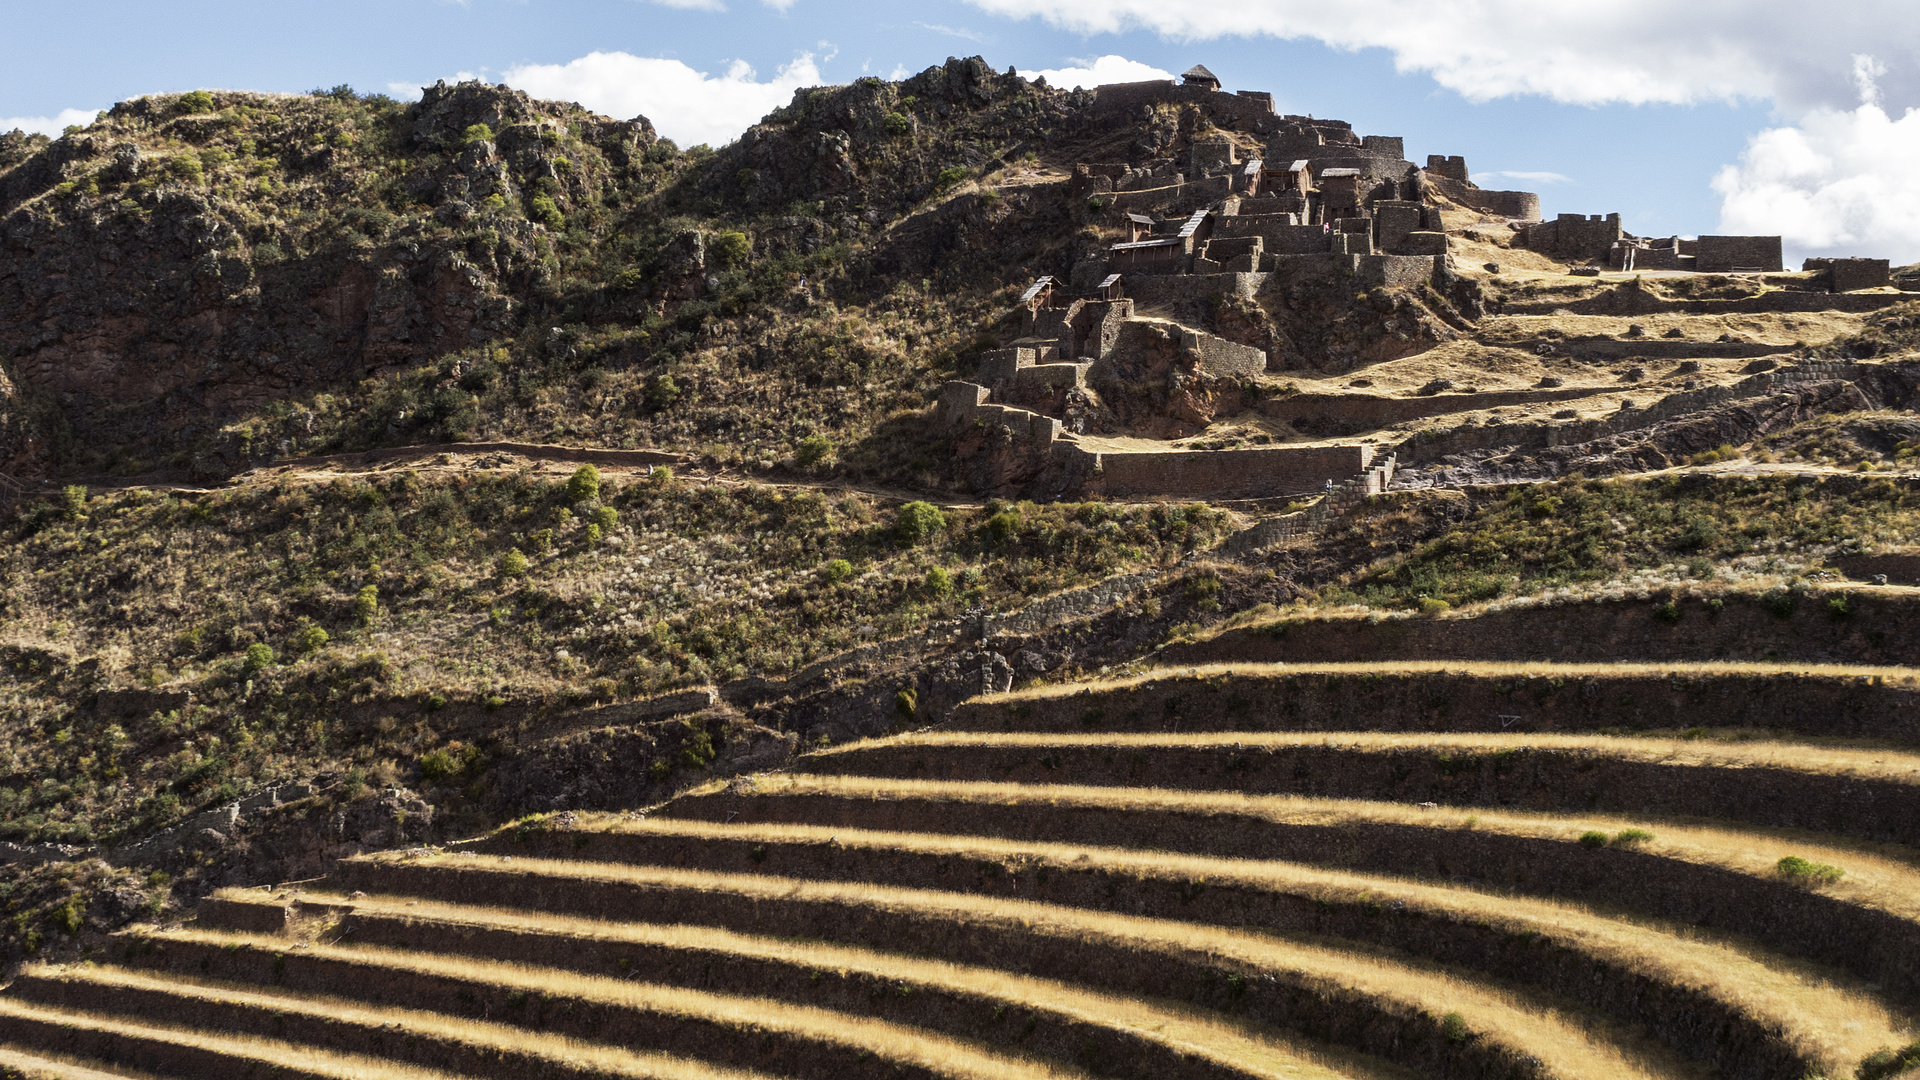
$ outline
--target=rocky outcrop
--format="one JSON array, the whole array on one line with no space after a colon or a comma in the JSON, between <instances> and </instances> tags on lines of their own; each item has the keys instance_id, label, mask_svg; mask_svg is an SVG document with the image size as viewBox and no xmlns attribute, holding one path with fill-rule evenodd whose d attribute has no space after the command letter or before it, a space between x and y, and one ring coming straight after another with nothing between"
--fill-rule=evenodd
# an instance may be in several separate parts
<instances>
[{"instance_id":1,"label":"rocky outcrop","mask_svg":"<svg viewBox=\"0 0 1920 1080\"><path fill-rule=\"evenodd\" d=\"M605 189L639 180L634 168L659 142L645 118L619 122L498 86L435 85L412 107L328 96L216 95L210 113L170 95L123 102L86 132L43 144L8 136L0 176L0 354L13 385L0 389L0 460L30 475L117 449L119 458L149 461L197 445L203 470L223 473L290 448L252 443L249 431L216 438L224 422L289 398L420 362L508 332L516 306L546 281L545 234L599 202ZM412 166L402 180L386 179L387 156L399 152Z\"/></svg>"}]
</instances>

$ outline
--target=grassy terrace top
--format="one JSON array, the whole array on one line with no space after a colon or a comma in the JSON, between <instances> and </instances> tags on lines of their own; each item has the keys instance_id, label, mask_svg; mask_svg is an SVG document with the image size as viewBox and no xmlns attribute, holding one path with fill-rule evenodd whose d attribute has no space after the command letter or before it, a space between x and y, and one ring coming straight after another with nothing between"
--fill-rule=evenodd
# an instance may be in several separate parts
<instances>
[{"instance_id":1,"label":"grassy terrace top","mask_svg":"<svg viewBox=\"0 0 1920 1080\"><path fill-rule=\"evenodd\" d=\"M1619 662L1576 663L1411 659L1386 662L1360 661L1244 662L1150 667L1124 675L1074 682L1044 683L970 699L970 705L986 706L1096 694L1119 693L1144 686L1212 682L1228 677L1252 680L1295 678L1316 675L1359 676L1373 679L1430 674L1457 675L1488 679L1634 679L1670 677L1676 679L1735 676L1763 680L1784 678L1872 680L1875 685L1920 686L1920 673L1911 667L1883 665L1729 661Z\"/></svg>"}]
</instances>

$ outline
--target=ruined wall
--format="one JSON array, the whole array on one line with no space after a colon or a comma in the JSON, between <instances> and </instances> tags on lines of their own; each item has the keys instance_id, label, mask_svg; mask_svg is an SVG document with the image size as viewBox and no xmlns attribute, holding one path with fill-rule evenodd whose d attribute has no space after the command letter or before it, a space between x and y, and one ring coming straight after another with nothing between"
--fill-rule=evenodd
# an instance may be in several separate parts
<instances>
[{"instance_id":1,"label":"ruined wall","mask_svg":"<svg viewBox=\"0 0 1920 1080\"><path fill-rule=\"evenodd\" d=\"M1268 447L1228 450L1179 452L1109 453L1100 455L1100 468L1089 489L1108 494L1166 494L1213 498L1234 497L1271 497L1322 491L1328 481L1340 482L1365 469L1371 460L1372 448L1364 445L1329 447Z\"/></svg>"},{"instance_id":2,"label":"ruined wall","mask_svg":"<svg viewBox=\"0 0 1920 1080\"><path fill-rule=\"evenodd\" d=\"M1829 290L1836 293L1889 286L1891 282L1890 261L1885 259L1849 258L1811 258L1804 261L1803 271L1826 270Z\"/></svg>"},{"instance_id":3,"label":"ruined wall","mask_svg":"<svg viewBox=\"0 0 1920 1080\"><path fill-rule=\"evenodd\" d=\"M1163 305L1186 301L1209 301L1218 296L1252 299L1266 279L1266 275L1259 273L1223 273L1207 275L1154 276L1129 277L1126 282L1127 291L1139 306Z\"/></svg>"},{"instance_id":4,"label":"ruined wall","mask_svg":"<svg viewBox=\"0 0 1920 1080\"><path fill-rule=\"evenodd\" d=\"M1183 351L1199 358L1201 370L1207 375L1227 378L1255 376L1265 372L1267 357L1264 351L1201 332L1183 329L1179 335L1179 345Z\"/></svg>"},{"instance_id":5,"label":"ruined wall","mask_svg":"<svg viewBox=\"0 0 1920 1080\"><path fill-rule=\"evenodd\" d=\"M1329 251L1328 236L1323 226L1292 224L1287 215L1223 218L1215 226L1215 237L1235 237L1258 236L1263 240L1263 251L1268 254L1302 254Z\"/></svg>"},{"instance_id":6,"label":"ruined wall","mask_svg":"<svg viewBox=\"0 0 1920 1080\"><path fill-rule=\"evenodd\" d=\"M1428 155L1426 169L1432 175L1463 183L1470 183L1470 174L1463 156Z\"/></svg>"},{"instance_id":7,"label":"ruined wall","mask_svg":"<svg viewBox=\"0 0 1920 1080\"><path fill-rule=\"evenodd\" d=\"M1376 241L1379 247L1388 251L1397 251L1408 233L1422 229L1425 217L1424 208L1417 203L1396 201L1376 203L1373 209L1373 216Z\"/></svg>"},{"instance_id":8,"label":"ruined wall","mask_svg":"<svg viewBox=\"0 0 1920 1080\"><path fill-rule=\"evenodd\" d=\"M1393 287L1409 287L1431 278L1434 266L1434 255L1407 255L1373 254L1354 256L1353 275L1365 284Z\"/></svg>"},{"instance_id":9,"label":"ruined wall","mask_svg":"<svg viewBox=\"0 0 1920 1080\"><path fill-rule=\"evenodd\" d=\"M1778 271L1783 269L1782 241L1780 236L1715 236L1701 235L1698 240L1696 270L1703 273L1724 273L1739 270Z\"/></svg>"},{"instance_id":10,"label":"ruined wall","mask_svg":"<svg viewBox=\"0 0 1920 1080\"><path fill-rule=\"evenodd\" d=\"M1536 193L1513 191L1493 191L1480 189L1465 181L1464 177L1455 179L1429 171L1426 175L1427 184L1437 193L1462 206L1480 210L1492 215L1533 222L1541 219L1540 199Z\"/></svg>"},{"instance_id":11,"label":"ruined wall","mask_svg":"<svg viewBox=\"0 0 1920 1080\"><path fill-rule=\"evenodd\" d=\"M1517 234L1515 244L1560 259L1571 260L1605 259L1609 256L1615 244L1623 238L1620 215L1616 213L1607 215L1560 214L1555 220L1526 227Z\"/></svg>"}]
</instances>

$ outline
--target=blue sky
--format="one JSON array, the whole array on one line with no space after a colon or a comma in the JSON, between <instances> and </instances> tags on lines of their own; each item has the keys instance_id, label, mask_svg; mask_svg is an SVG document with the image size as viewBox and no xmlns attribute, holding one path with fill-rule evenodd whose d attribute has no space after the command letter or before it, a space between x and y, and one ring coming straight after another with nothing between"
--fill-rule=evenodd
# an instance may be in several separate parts
<instances>
[{"instance_id":1,"label":"blue sky","mask_svg":"<svg viewBox=\"0 0 1920 1080\"><path fill-rule=\"evenodd\" d=\"M1761 0L1735 6L1753 16L1750 34L1707 33L1647 0L1619 0L1621 20L1593 22L1591 14L1555 14L1552 0L1479 0L1455 6L1443 0L1366 0L1331 9L1294 0L1248 0L1239 6L1159 0L1056 0L1044 19L1014 0L877 4L829 0L676 0L675 5L637 0L383 0L304 5L221 2L26 4L11 0L6 18L9 63L0 69L0 118L58 118L64 109L94 110L142 93L210 87L297 91L342 83L389 92L463 74L516 82L608 110L638 100L664 133L732 131L790 92L793 80L843 82L867 73L888 76L977 52L1000 69L1052 70L1114 55L1175 73L1203 61L1233 89L1272 90L1284 110L1349 120L1364 133L1406 136L1409 157L1463 153L1476 174L1533 173L1541 179L1485 175L1481 185L1539 190L1546 212L1620 212L1638 234L1786 231L1791 249L1920 258L1920 212L1878 205L1911 195L1911 178L1876 164L1875 145L1888 139L1920 156L1920 114L1905 116L1918 47L1897 6L1861 1L1858 11L1783 40ZM684 63L643 68L565 66L595 53ZM645 92L615 84L664 78Z\"/></svg>"}]
</instances>

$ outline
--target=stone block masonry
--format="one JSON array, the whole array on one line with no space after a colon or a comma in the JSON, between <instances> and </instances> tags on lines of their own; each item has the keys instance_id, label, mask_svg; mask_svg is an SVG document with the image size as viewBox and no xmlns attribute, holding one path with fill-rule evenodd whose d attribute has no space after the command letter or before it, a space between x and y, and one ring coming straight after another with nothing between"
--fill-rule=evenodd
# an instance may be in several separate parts
<instances>
[{"instance_id":1,"label":"stone block masonry","mask_svg":"<svg viewBox=\"0 0 1920 1080\"><path fill-rule=\"evenodd\" d=\"M1830 292L1837 293L1888 286L1892 284L1890 260L1885 259L1848 258L1811 258L1804 261L1803 271L1827 271Z\"/></svg>"},{"instance_id":2,"label":"stone block masonry","mask_svg":"<svg viewBox=\"0 0 1920 1080\"><path fill-rule=\"evenodd\" d=\"M1202 498L1267 498L1324 491L1330 481L1338 485L1365 471L1372 461L1373 447L1362 445L1315 447L1286 446L1204 451L1178 451L1101 454L1089 489L1110 495L1157 494Z\"/></svg>"},{"instance_id":3,"label":"stone block masonry","mask_svg":"<svg viewBox=\"0 0 1920 1080\"><path fill-rule=\"evenodd\" d=\"M1696 271L1703 273L1757 272L1775 272L1783 270L1782 239L1778 236L1715 236L1701 235L1697 242Z\"/></svg>"}]
</instances>

